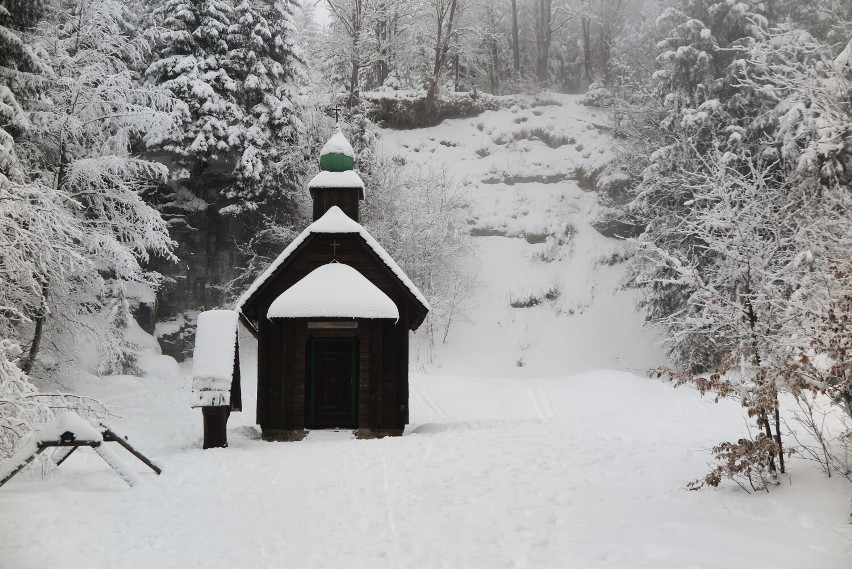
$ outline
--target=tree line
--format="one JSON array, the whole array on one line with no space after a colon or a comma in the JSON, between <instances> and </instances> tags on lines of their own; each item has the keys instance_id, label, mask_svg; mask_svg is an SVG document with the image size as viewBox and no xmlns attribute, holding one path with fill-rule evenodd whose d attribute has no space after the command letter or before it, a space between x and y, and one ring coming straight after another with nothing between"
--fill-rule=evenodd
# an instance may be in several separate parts
<instances>
[{"instance_id":1,"label":"tree line","mask_svg":"<svg viewBox=\"0 0 852 569\"><path fill-rule=\"evenodd\" d=\"M799 425L817 441L827 442L826 425L814 411L813 397L829 396L841 413L839 427L834 427L838 448L809 449L828 473L837 472L850 478L849 439L852 411L852 129L852 4L836 0L739 2L711 0L682 0L665 4L642 43L649 46L645 63L624 82L589 91L586 102L609 107L620 150L619 158L596 176L609 224L636 246L628 265L628 284L641 290L647 318L662 329L672 366L655 371L656 375L720 396L737 398L754 420L755 430L736 442L723 442L715 450L721 465L694 485L717 484L727 476L743 482L744 487L766 489L785 468L786 439L794 437L796 429L785 426L778 394L791 392L801 407Z\"/></svg>"},{"instance_id":2,"label":"tree line","mask_svg":"<svg viewBox=\"0 0 852 569\"><path fill-rule=\"evenodd\" d=\"M510 0L496 2L485 0L328 0L323 3L330 14L330 42L318 31L311 2L306 4L299 19L306 50L338 87L348 95L350 105L355 104L361 92L388 89L424 90L427 97L435 97L440 89L455 91L477 90L497 95L539 88L582 93L593 81L610 82L617 73L618 61L615 55L647 22L648 9L656 3L651 0Z\"/></svg>"}]
</instances>

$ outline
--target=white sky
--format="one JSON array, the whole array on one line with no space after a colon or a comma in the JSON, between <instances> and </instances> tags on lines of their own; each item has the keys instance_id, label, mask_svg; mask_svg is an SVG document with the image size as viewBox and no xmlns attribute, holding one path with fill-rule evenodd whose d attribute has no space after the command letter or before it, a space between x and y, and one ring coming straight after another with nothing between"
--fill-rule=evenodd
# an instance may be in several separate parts
<instances>
[{"instance_id":1,"label":"white sky","mask_svg":"<svg viewBox=\"0 0 852 569\"><path fill-rule=\"evenodd\" d=\"M325 0L303 0L309 4L313 4L315 7L315 16L317 23L320 27L325 27L329 22L329 16L327 6Z\"/></svg>"}]
</instances>

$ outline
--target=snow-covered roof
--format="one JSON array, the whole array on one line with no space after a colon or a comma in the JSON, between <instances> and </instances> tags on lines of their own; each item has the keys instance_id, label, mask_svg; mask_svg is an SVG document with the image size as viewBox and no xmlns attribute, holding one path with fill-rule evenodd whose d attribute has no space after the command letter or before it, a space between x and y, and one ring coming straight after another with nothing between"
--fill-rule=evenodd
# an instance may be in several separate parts
<instances>
[{"instance_id":1,"label":"snow-covered roof","mask_svg":"<svg viewBox=\"0 0 852 569\"><path fill-rule=\"evenodd\" d=\"M325 214L306 228L271 264L254 282L249 288L238 300L236 304L236 310L241 310L244 305L254 294L276 271L305 240L312 234L358 234L382 261L425 308L430 309L430 305L424 296L385 250L381 246L361 225L350 218L337 206L332 206Z\"/></svg>"},{"instance_id":2,"label":"snow-covered roof","mask_svg":"<svg viewBox=\"0 0 852 569\"><path fill-rule=\"evenodd\" d=\"M358 174L352 170L346 170L341 172L327 171L321 171L311 179L307 186L311 189L322 188L359 188L363 190L364 183Z\"/></svg>"},{"instance_id":3,"label":"snow-covered roof","mask_svg":"<svg viewBox=\"0 0 852 569\"><path fill-rule=\"evenodd\" d=\"M332 262L315 269L276 298L270 306L267 313L268 318L336 317L381 319L385 318L399 320L399 309L389 297L353 267L337 262Z\"/></svg>"},{"instance_id":4,"label":"snow-covered roof","mask_svg":"<svg viewBox=\"0 0 852 569\"><path fill-rule=\"evenodd\" d=\"M321 150L320 155L323 156L330 154L342 154L354 158L355 156L354 150L349 142L343 134L338 125L335 133L326 143Z\"/></svg>"},{"instance_id":5,"label":"snow-covered roof","mask_svg":"<svg viewBox=\"0 0 852 569\"><path fill-rule=\"evenodd\" d=\"M225 406L230 404L230 390L233 377L236 350L238 313L232 310L210 310L199 314L197 322L192 372L192 407L217 406Z\"/></svg>"},{"instance_id":6,"label":"snow-covered roof","mask_svg":"<svg viewBox=\"0 0 852 569\"><path fill-rule=\"evenodd\" d=\"M231 380L234 366L238 318L238 313L232 310L208 310L198 315L193 356L192 376L198 378L218 378Z\"/></svg>"}]
</instances>

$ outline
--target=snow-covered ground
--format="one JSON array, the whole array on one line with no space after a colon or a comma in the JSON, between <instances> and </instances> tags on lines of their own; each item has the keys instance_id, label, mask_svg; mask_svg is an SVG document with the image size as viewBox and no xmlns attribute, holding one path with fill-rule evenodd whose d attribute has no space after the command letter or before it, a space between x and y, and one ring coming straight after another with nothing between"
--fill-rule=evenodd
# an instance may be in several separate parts
<instances>
[{"instance_id":1,"label":"snow-covered ground","mask_svg":"<svg viewBox=\"0 0 852 569\"><path fill-rule=\"evenodd\" d=\"M643 326L631 293L617 290L622 267L606 263L622 245L600 235L589 225L595 200L572 180L574 166L607 159L609 142L594 111L577 105L575 96L552 96L554 104L496 111L418 131L385 131L381 139L386 152L404 152L406 162L443 164L469 188L476 252L467 261L480 283L464 320L453 325L447 346L438 346L432 364L424 356L412 366L411 424L404 437L361 441L342 433L315 433L299 443L264 443L254 425L254 353L249 341L242 347L245 412L231 415L228 449L201 450L201 412L191 408L190 362L179 367L161 356L146 356L153 378L112 377L80 385L78 390L101 399L123 417L113 422L132 442L165 466L159 478L136 462L144 483L130 488L86 448L76 453L46 482L33 472L23 473L0 490L0 569L273 568L434 568L438 569L563 568L784 568L846 569L852 565L852 526L848 525L851 491L847 481L825 478L805 460L790 460L790 476L768 494L747 495L733 485L691 493L684 486L708 471L709 447L746 431L740 408L732 402L713 403L642 376L645 369L663 361L657 337ZM559 297L530 308L512 308L509 301L556 287ZM553 148L522 133L537 129L551 133Z\"/></svg>"},{"instance_id":2,"label":"snow-covered ground","mask_svg":"<svg viewBox=\"0 0 852 569\"><path fill-rule=\"evenodd\" d=\"M201 450L201 412L189 408L189 383L184 375L167 381L121 377L89 388L127 418L116 421L137 446L157 456L165 470L158 478L138 464L144 483L131 489L86 448L72 456L49 482L24 474L0 491L0 567L12 569L236 568L539 568L719 568L750 567L846 569L852 560L852 526L848 526L849 493L841 481L824 479L804 462L792 462L791 477L769 494L749 496L731 487L690 493L684 483L706 472L709 447L725 436L736 437L744 429L739 408L731 402L718 405L698 399L695 394L622 372L600 371L559 378L505 379L415 374L412 380L412 422L406 437L361 441L333 435L295 443L259 442L251 411L231 416L229 449Z\"/></svg>"}]
</instances>

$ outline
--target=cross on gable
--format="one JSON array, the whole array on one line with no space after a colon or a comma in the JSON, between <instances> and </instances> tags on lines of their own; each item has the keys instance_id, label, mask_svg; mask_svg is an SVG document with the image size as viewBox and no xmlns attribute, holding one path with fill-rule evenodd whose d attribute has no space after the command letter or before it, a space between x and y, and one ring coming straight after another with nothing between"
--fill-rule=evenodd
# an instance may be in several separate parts
<instances>
[{"instance_id":1,"label":"cross on gable","mask_svg":"<svg viewBox=\"0 0 852 569\"><path fill-rule=\"evenodd\" d=\"M336 259L336 249L341 245L335 241L337 240L333 240L330 245L333 249L333 259Z\"/></svg>"},{"instance_id":2,"label":"cross on gable","mask_svg":"<svg viewBox=\"0 0 852 569\"><path fill-rule=\"evenodd\" d=\"M334 106L327 109L329 112L333 111L335 116L335 122L339 124L339 114L343 109L337 105Z\"/></svg>"}]
</instances>

